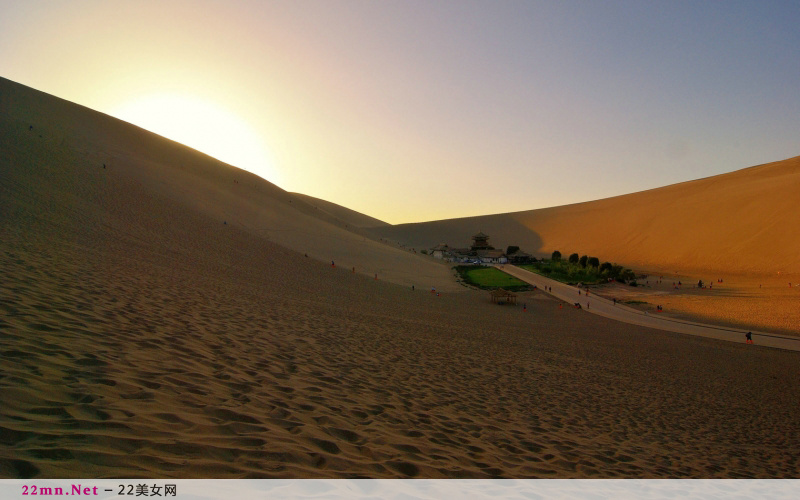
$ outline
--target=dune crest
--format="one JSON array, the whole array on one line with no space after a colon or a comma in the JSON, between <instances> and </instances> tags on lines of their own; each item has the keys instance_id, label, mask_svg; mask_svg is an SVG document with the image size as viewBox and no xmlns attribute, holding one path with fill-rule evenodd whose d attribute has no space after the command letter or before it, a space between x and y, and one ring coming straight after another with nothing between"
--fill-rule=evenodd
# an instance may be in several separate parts
<instances>
[{"instance_id":1,"label":"dune crest","mask_svg":"<svg viewBox=\"0 0 800 500\"><path fill-rule=\"evenodd\" d=\"M224 163L170 140L103 114L0 78L0 108L2 132L4 204L26 203L12 194L17 190L24 192L30 211L35 212L40 199L61 212L79 215L59 218L58 233L78 235L101 225L114 232L117 244L134 244L143 239L165 245L164 252L177 251L196 236L170 222L170 214L179 208L187 208L210 224L238 227L258 238L269 240L323 262L335 262L338 266L402 285L433 286L455 291L459 290L448 267L407 250L375 241L345 221L309 203L307 198L289 193L255 175ZM13 218L24 208L7 206L12 218L6 221L9 226L20 222ZM175 237L176 243L169 248L163 236L165 230Z\"/></svg>"},{"instance_id":2,"label":"dune crest","mask_svg":"<svg viewBox=\"0 0 800 500\"><path fill-rule=\"evenodd\" d=\"M478 229L490 235L494 246L517 245L527 251L547 256L556 249L566 255L573 252L597 256L603 260L615 261L630 267L650 269L736 273L800 273L795 249L800 245L800 233L793 230L800 218L800 205L796 202L800 189L800 156L785 160L752 167L725 174L607 199L537 210L373 228L374 234L423 248L446 242L453 246L466 245L470 235Z\"/></svg>"}]
</instances>

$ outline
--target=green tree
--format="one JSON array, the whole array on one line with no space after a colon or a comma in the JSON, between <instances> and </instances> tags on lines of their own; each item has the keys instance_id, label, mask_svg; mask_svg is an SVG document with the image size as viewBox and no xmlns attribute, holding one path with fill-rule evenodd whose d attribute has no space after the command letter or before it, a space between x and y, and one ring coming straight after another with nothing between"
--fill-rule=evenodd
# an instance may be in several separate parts
<instances>
[{"instance_id":1,"label":"green tree","mask_svg":"<svg viewBox=\"0 0 800 500\"><path fill-rule=\"evenodd\" d=\"M573 264L577 264L579 261L579 255L576 253L574 253L569 256L569 263Z\"/></svg>"},{"instance_id":2,"label":"green tree","mask_svg":"<svg viewBox=\"0 0 800 500\"><path fill-rule=\"evenodd\" d=\"M600 264L600 262L598 258L596 257L591 257L588 259L588 263L591 267L596 268L598 268Z\"/></svg>"},{"instance_id":3,"label":"green tree","mask_svg":"<svg viewBox=\"0 0 800 500\"><path fill-rule=\"evenodd\" d=\"M560 261L561 259L561 252L556 250L552 254L552 260L556 261Z\"/></svg>"},{"instance_id":4,"label":"green tree","mask_svg":"<svg viewBox=\"0 0 800 500\"><path fill-rule=\"evenodd\" d=\"M519 251L519 247L517 246L508 246L506 251L506 255L510 255L515 253Z\"/></svg>"},{"instance_id":5,"label":"green tree","mask_svg":"<svg viewBox=\"0 0 800 500\"><path fill-rule=\"evenodd\" d=\"M613 268L612 264L609 262L605 262L600 265L599 269L601 273L605 272L610 274Z\"/></svg>"},{"instance_id":6,"label":"green tree","mask_svg":"<svg viewBox=\"0 0 800 500\"><path fill-rule=\"evenodd\" d=\"M587 255L582 255L579 260L579 265L580 263L581 267L585 268L587 267L588 257Z\"/></svg>"}]
</instances>

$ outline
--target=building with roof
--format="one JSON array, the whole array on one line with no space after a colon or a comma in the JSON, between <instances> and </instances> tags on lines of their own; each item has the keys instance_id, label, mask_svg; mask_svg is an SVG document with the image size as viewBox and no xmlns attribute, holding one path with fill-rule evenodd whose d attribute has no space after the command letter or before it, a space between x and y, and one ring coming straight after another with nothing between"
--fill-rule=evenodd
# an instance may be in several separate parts
<instances>
[{"instance_id":1,"label":"building with roof","mask_svg":"<svg viewBox=\"0 0 800 500\"><path fill-rule=\"evenodd\" d=\"M480 250L490 250L494 248L488 244L488 240L489 236L481 232L480 232L472 237L473 241L473 245L471 246L471 250L475 251Z\"/></svg>"},{"instance_id":2,"label":"building with roof","mask_svg":"<svg viewBox=\"0 0 800 500\"><path fill-rule=\"evenodd\" d=\"M452 249L446 244L442 243L430 249L429 253L435 258L440 259L444 259L452 256Z\"/></svg>"},{"instance_id":3,"label":"building with roof","mask_svg":"<svg viewBox=\"0 0 800 500\"><path fill-rule=\"evenodd\" d=\"M446 243L442 243L430 249L428 253L435 258L457 263L474 264L504 264L512 261L507 254L502 250L496 249L489 244L489 235L480 232L472 237L473 243L471 247L467 248L457 248L449 247ZM532 256L517 249L514 254L516 257L516 262L529 262Z\"/></svg>"}]
</instances>

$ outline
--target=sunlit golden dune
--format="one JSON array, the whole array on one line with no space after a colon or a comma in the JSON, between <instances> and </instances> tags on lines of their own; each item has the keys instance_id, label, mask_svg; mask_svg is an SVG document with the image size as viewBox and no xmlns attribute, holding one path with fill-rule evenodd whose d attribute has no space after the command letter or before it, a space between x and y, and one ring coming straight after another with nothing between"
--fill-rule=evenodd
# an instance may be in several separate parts
<instances>
[{"instance_id":1,"label":"sunlit golden dune","mask_svg":"<svg viewBox=\"0 0 800 500\"><path fill-rule=\"evenodd\" d=\"M800 191L800 156L786 160L757 166L726 174L637 193L589 202L537 210L376 228L376 234L423 248L445 242L453 246L467 246L470 236L479 229L490 235L495 246L517 245L530 252L547 255L558 249L565 256L575 252L641 269L657 269L663 271L763 274L781 273L800 274L800 265L796 250L800 245L800 232L794 230L800 217L800 206L797 202Z\"/></svg>"}]
</instances>

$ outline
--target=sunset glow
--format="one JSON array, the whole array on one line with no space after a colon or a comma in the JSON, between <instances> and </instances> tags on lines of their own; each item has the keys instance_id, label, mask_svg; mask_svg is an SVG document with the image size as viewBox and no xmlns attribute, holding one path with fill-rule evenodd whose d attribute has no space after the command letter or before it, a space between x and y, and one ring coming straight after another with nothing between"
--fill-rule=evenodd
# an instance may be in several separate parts
<instances>
[{"instance_id":1,"label":"sunset glow","mask_svg":"<svg viewBox=\"0 0 800 500\"><path fill-rule=\"evenodd\" d=\"M797 93L800 6L795 2L726 2L645 4L620 0L609 3L559 2L370 2L210 1L117 2L53 0L45 9L29 2L4 2L0 19L0 65L6 78L142 126L261 176L284 189L321 198L395 224L550 207L619 195L718 174L796 155L800 115Z\"/></svg>"},{"instance_id":2,"label":"sunset glow","mask_svg":"<svg viewBox=\"0 0 800 500\"><path fill-rule=\"evenodd\" d=\"M124 103L109 112L114 116L205 153L227 163L252 172L276 183L278 174L268 151L265 139L243 120L215 103L185 95L169 94L150 94Z\"/></svg>"}]
</instances>

